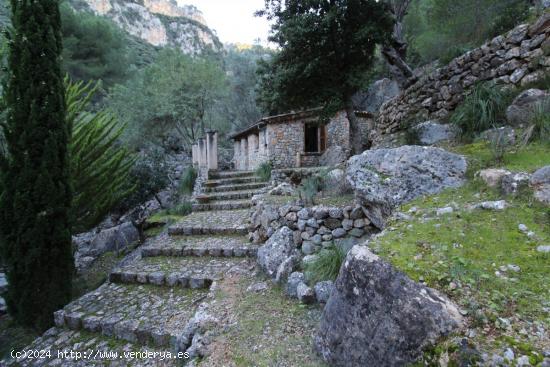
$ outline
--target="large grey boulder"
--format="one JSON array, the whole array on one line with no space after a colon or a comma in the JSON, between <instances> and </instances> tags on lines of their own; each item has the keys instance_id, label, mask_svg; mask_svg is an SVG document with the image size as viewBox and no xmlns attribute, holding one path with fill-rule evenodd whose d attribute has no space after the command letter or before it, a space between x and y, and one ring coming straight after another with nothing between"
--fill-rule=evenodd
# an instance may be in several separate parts
<instances>
[{"instance_id":1,"label":"large grey boulder","mask_svg":"<svg viewBox=\"0 0 550 367\"><path fill-rule=\"evenodd\" d=\"M260 266L269 276L277 282L285 280L292 272L299 261L299 252L294 241L294 235L292 230L285 226L276 231L266 243L258 249L257 255L257 259Z\"/></svg>"},{"instance_id":2,"label":"large grey boulder","mask_svg":"<svg viewBox=\"0 0 550 367\"><path fill-rule=\"evenodd\" d=\"M95 250L100 254L112 251L120 251L139 241L139 231L132 223L128 222L100 232L95 236L91 242L91 248Z\"/></svg>"},{"instance_id":3,"label":"large grey boulder","mask_svg":"<svg viewBox=\"0 0 550 367\"><path fill-rule=\"evenodd\" d=\"M533 112L537 105L544 104L546 108L550 108L550 103L544 103L550 98L550 94L542 90L536 89L528 89L519 94L514 100L511 105L507 108L506 114L507 122L514 126L526 123L528 122Z\"/></svg>"},{"instance_id":4,"label":"large grey boulder","mask_svg":"<svg viewBox=\"0 0 550 367\"><path fill-rule=\"evenodd\" d=\"M451 301L434 290L416 283L371 252L366 246L355 246L348 254L323 313L319 329L315 339L315 347L330 365L351 367L376 366L407 366L420 357L423 350L462 326L463 321L458 309Z\"/></svg>"},{"instance_id":5,"label":"large grey boulder","mask_svg":"<svg viewBox=\"0 0 550 367\"><path fill-rule=\"evenodd\" d=\"M429 120L431 121L426 121L417 125L413 129L413 131L416 135L419 144L424 145L431 145L445 141L455 140L458 135L458 132L456 126L449 124L442 124L436 120Z\"/></svg>"},{"instance_id":6,"label":"large grey boulder","mask_svg":"<svg viewBox=\"0 0 550 367\"><path fill-rule=\"evenodd\" d=\"M550 205L550 166L545 166L534 173L531 177L530 184L534 191L535 198L542 203Z\"/></svg>"},{"instance_id":7,"label":"large grey boulder","mask_svg":"<svg viewBox=\"0 0 550 367\"><path fill-rule=\"evenodd\" d=\"M385 226L385 219L391 212L394 207L422 195L437 193L446 188L456 188L463 184L467 167L467 163L464 157L433 147L403 146L398 148L369 150L353 157L348 162L347 179L354 191L358 201L365 209L365 214L373 225L381 229Z\"/></svg>"},{"instance_id":8,"label":"large grey boulder","mask_svg":"<svg viewBox=\"0 0 550 367\"><path fill-rule=\"evenodd\" d=\"M362 92L357 94L353 97L353 101L356 108L363 111L367 111L371 113L378 113L381 106L387 101L397 96L401 91L397 82L386 78L373 82L367 92Z\"/></svg>"}]
</instances>

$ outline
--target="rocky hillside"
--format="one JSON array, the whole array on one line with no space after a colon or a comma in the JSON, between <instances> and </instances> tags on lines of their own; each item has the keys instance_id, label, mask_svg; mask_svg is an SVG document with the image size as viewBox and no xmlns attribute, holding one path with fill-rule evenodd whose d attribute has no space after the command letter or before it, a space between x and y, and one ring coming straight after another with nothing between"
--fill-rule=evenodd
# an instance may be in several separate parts
<instances>
[{"instance_id":1,"label":"rocky hillside","mask_svg":"<svg viewBox=\"0 0 550 367\"><path fill-rule=\"evenodd\" d=\"M152 45L162 47L173 47L181 49L185 54L198 54L208 50L219 52L223 46L215 34L207 25L202 13L195 6L178 6L175 0L70 0L71 6L80 11L90 11L96 14L110 18L123 29L132 35L140 38Z\"/></svg>"}]
</instances>

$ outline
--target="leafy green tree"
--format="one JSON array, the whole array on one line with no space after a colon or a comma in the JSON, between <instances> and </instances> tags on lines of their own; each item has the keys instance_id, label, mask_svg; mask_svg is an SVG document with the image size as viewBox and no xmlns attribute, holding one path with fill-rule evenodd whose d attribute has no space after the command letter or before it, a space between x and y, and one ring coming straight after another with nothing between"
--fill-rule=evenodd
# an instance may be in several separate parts
<instances>
[{"instance_id":1,"label":"leafy green tree","mask_svg":"<svg viewBox=\"0 0 550 367\"><path fill-rule=\"evenodd\" d=\"M323 105L326 112L345 108L350 124L350 138L353 150L357 152L362 150L363 145L357 119L354 112L352 97L362 87L375 59L376 45L387 43L391 35L394 22L386 4L373 0L312 0L307 2L296 0L267 0L265 10L258 13L273 21L271 40L280 46L281 50L273 59L273 75L271 79L272 85L266 85L267 90L274 89L277 100L295 108L305 108Z\"/></svg>"},{"instance_id":2,"label":"leafy green tree","mask_svg":"<svg viewBox=\"0 0 550 367\"><path fill-rule=\"evenodd\" d=\"M157 61L153 64L136 73L134 77L123 85L117 85L112 91L108 103L116 112L121 120L129 124L126 140L130 145L140 148L151 142L162 145L172 136L178 137L187 146L203 134L206 129L217 127L228 121L216 114L216 105L227 96L227 81L223 69L215 62L205 59L188 57L175 50L166 50L161 52Z\"/></svg>"},{"instance_id":3,"label":"leafy green tree","mask_svg":"<svg viewBox=\"0 0 550 367\"><path fill-rule=\"evenodd\" d=\"M66 82L67 86L66 98L67 102L67 121L72 130L70 146L71 180L74 192L71 210L71 218L73 222L73 228L76 233L84 231L99 223L106 215L116 207L133 191L134 187L130 182L130 173L134 164L135 160L127 149L118 142L124 131L125 125L120 124L114 114L107 110L101 110L96 113L88 112L90 102L99 85L80 82L74 83Z\"/></svg>"},{"instance_id":4,"label":"leafy green tree","mask_svg":"<svg viewBox=\"0 0 550 367\"><path fill-rule=\"evenodd\" d=\"M104 82L105 88L125 80L129 64L127 46L128 40L122 31L110 20L85 12L75 12L68 3L63 3L60 8L62 19L63 42L64 46L63 55L63 67L73 80L81 80L85 81L100 80Z\"/></svg>"},{"instance_id":5,"label":"leafy green tree","mask_svg":"<svg viewBox=\"0 0 550 367\"><path fill-rule=\"evenodd\" d=\"M3 258L7 264L7 276L9 285L6 297L9 312L20 324L44 330L53 323L53 312L70 301L73 266L69 215L72 197L70 186L68 148L70 130L65 118L64 88L61 67L62 39L60 14L57 0L11 0L13 30L9 47L9 74L7 88L4 93L7 107L7 120L2 126L6 140L7 154L0 163L4 188L0 201L0 232Z\"/></svg>"}]
</instances>

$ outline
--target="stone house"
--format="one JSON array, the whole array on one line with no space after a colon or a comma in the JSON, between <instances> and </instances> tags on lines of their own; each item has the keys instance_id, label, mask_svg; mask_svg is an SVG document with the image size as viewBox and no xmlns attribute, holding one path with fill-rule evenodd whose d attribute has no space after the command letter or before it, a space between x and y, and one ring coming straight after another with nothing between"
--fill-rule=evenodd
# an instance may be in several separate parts
<instances>
[{"instance_id":1,"label":"stone house","mask_svg":"<svg viewBox=\"0 0 550 367\"><path fill-rule=\"evenodd\" d=\"M319 122L319 115L320 109L314 109L263 118L246 128L230 136L234 143L234 156L233 160L236 170L254 170L263 162L271 162L274 169L319 166L322 155L333 147L340 146L346 151L350 152L349 123L345 111L339 112L327 122L323 123ZM362 135L366 138L369 130L372 126L372 115L367 112L355 112L360 123Z\"/></svg>"}]
</instances>

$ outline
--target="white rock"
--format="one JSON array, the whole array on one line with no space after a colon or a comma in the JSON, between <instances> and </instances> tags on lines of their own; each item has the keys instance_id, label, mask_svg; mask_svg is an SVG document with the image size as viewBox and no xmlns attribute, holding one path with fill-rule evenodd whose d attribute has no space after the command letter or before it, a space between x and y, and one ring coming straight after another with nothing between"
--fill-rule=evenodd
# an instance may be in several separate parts
<instances>
[{"instance_id":1,"label":"white rock","mask_svg":"<svg viewBox=\"0 0 550 367\"><path fill-rule=\"evenodd\" d=\"M440 216L453 213L454 211L455 210L451 207L445 207L443 208L439 208L436 213L439 217Z\"/></svg>"},{"instance_id":2,"label":"white rock","mask_svg":"<svg viewBox=\"0 0 550 367\"><path fill-rule=\"evenodd\" d=\"M509 171L502 169L496 169L492 168L490 169L486 169L479 171L479 177L490 187L495 187L499 186L503 177L511 173Z\"/></svg>"},{"instance_id":3,"label":"white rock","mask_svg":"<svg viewBox=\"0 0 550 367\"><path fill-rule=\"evenodd\" d=\"M477 209L493 210L497 210L497 211L506 209L508 206L507 202L505 200L502 200L498 201L488 201L480 203L474 206Z\"/></svg>"},{"instance_id":4,"label":"white rock","mask_svg":"<svg viewBox=\"0 0 550 367\"><path fill-rule=\"evenodd\" d=\"M509 264L508 263L507 268L510 270L514 272L520 272L521 270L521 268L519 266L511 264Z\"/></svg>"},{"instance_id":5,"label":"white rock","mask_svg":"<svg viewBox=\"0 0 550 367\"><path fill-rule=\"evenodd\" d=\"M550 246L538 246L537 249L538 252L543 253L550 253Z\"/></svg>"},{"instance_id":6,"label":"white rock","mask_svg":"<svg viewBox=\"0 0 550 367\"><path fill-rule=\"evenodd\" d=\"M528 227L524 224L519 224L518 229L522 232L524 233L528 231Z\"/></svg>"},{"instance_id":7,"label":"white rock","mask_svg":"<svg viewBox=\"0 0 550 367\"><path fill-rule=\"evenodd\" d=\"M512 361L514 360L515 356L515 355L512 349L509 348L508 347L504 353L504 358L511 362Z\"/></svg>"}]
</instances>

